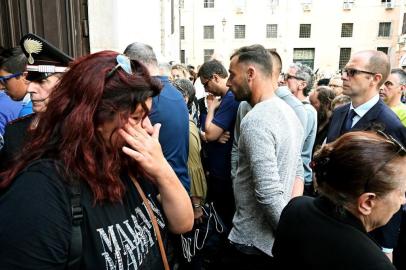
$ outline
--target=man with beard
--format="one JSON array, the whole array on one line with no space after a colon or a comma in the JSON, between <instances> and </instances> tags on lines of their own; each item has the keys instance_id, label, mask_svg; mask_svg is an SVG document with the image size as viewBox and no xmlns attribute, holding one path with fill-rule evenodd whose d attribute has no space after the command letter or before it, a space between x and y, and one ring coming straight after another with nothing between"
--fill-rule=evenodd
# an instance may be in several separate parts
<instances>
[{"instance_id":1,"label":"man with beard","mask_svg":"<svg viewBox=\"0 0 406 270\"><path fill-rule=\"evenodd\" d=\"M276 85L272 76L272 62L270 53L260 44L239 48L231 57L229 70L230 74L227 84L233 91L236 99L240 101L248 101L253 108L242 120L240 128L240 136L238 144L238 165L237 174L233 183L236 206L236 212L233 219L233 227L229 236L231 243L230 258L226 267L233 269L269 269L273 263L271 251L274 239L274 235L282 210L290 199L300 158L301 147L303 142L303 129L293 110L288 105L275 95Z\"/></svg>"}]
</instances>

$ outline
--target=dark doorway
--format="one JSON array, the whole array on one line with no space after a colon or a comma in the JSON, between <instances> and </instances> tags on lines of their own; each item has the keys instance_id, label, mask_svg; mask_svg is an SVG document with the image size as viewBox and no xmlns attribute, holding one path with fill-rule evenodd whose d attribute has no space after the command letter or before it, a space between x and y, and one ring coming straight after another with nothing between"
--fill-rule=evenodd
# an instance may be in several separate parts
<instances>
[{"instance_id":1,"label":"dark doorway","mask_svg":"<svg viewBox=\"0 0 406 270\"><path fill-rule=\"evenodd\" d=\"M89 42L87 4L87 0L54 0L50 1L44 0L0 0L0 45L7 48L16 46L23 35L30 32L41 36L60 49L74 58L83 55L88 54L90 50Z\"/></svg>"}]
</instances>

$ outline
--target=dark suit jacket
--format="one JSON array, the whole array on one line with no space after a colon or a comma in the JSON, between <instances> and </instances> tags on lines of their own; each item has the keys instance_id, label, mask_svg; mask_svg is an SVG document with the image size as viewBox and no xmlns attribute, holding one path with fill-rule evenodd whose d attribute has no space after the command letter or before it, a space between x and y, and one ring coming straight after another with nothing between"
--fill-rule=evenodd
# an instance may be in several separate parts
<instances>
[{"instance_id":1,"label":"dark suit jacket","mask_svg":"<svg viewBox=\"0 0 406 270\"><path fill-rule=\"evenodd\" d=\"M397 139L406 147L406 127L403 126L399 119L393 111L387 106L386 106L382 100L379 100L378 103L373 106L352 128L351 131L360 130L368 130L378 126L382 127L384 132L391 135ZM349 111L350 103L336 109L333 113L327 135L327 143L331 142L338 138L341 134L342 127L344 124L347 112Z\"/></svg>"},{"instance_id":2,"label":"dark suit jacket","mask_svg":"<svg viewBox=\"0 0 406 270\"><path fill-rule=\"evenodd\" d=\"M350 131L361 130L368 130L380 126L384 132L391 135L406 147L406 127L404 127L394 112L380 99L377 104L372 107L352 128ZM396 246L399 234L399 230L401 219L401 211L397 212L388 223L388 224L371 232L371 234L381 246L388 248L393 248ZM338 108L333 112L327 136L327 143L331 142L341 136L341 131L345 121L346 115L349 110L350 104L348 104Z\"/></svg>"}]
</instances>

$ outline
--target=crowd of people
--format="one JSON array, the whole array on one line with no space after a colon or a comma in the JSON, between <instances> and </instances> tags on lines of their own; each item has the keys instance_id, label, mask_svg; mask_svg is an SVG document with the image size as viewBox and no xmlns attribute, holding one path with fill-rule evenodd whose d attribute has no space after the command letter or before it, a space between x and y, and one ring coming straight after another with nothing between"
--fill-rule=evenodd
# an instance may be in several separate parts
<instances>
[{"instance_id":1,"label":"crowd of people","mask_svg":"<svg viewBox=\"0 0 406 270\"><path fill-rule=\"evenodd\" d=\"M316 80L311 68L301 63L283 64L280 55L259 45L245 46L231 52L229 68L215 58L197 66L160 62L151 46L137 42L128 45L122 53L107 50L73 59L36 34L26 34L18 47L0 50L0 159L0 265L0 269L293 269L406 269L406 213L404 208L406 187L406 106L402 101L406 85L406 72L398 68L392 69L387 54L373 50L356 52L337 76ZM195 238L191 244L186 240L190 235ZM205 236L199 240L199 231Z\"/></svg>"}]
</instances>

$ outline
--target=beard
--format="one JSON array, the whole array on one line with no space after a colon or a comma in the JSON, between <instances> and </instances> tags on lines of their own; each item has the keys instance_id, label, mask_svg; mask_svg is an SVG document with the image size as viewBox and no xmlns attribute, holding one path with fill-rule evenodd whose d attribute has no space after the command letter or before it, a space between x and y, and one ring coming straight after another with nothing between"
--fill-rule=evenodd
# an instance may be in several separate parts
<instances>
[{"instance_id":1,"label":"beard","mask_svg":"<svg viewBox=\"0 0 406 270\"><path fill-rule=\"evenodd\" d=\"M250 101L252 96L252 93L247 80L245 78L242 83L241 85L235 86L234 93L235 99L238 101Z\"/></svg>"}]
</instances>

